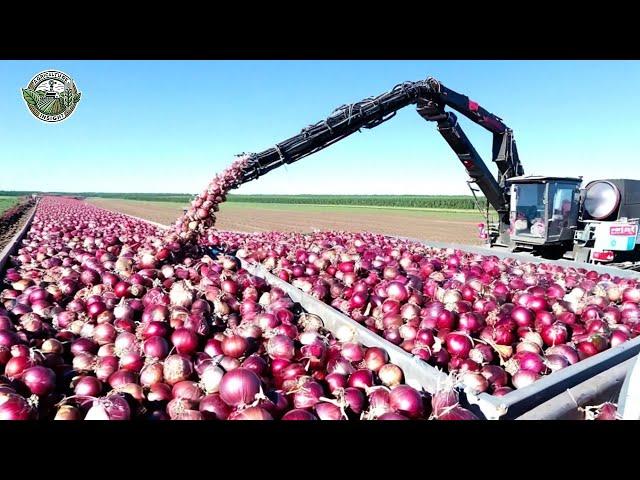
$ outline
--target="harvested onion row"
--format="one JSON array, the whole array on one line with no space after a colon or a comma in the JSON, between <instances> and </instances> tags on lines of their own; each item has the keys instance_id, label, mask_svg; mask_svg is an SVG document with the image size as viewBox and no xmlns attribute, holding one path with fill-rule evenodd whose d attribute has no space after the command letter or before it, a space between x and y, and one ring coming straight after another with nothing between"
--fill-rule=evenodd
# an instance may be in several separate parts
<instances>
[{"instance_id":1,"label":"harvested onion row","mask_svg":"<svg viewBox=\"0 0 640 480\"><path fill-rule=\"evenodd\" d=\"M261 264L281 279L339 310L391 342L438 368L457 373L478 392L485 391L500 397L515 388L527 387L541 377L636 337L640 332L640 285L637 281L572 267L566 268L552 264L534 264L510 258L504 259L450 249L433 248L415 242L370 233L316 232L311 234L272 232L245 234L229 232L211 232L208 237L209 245L236 250L239 257Z\"/></svg>"}]
</instances>

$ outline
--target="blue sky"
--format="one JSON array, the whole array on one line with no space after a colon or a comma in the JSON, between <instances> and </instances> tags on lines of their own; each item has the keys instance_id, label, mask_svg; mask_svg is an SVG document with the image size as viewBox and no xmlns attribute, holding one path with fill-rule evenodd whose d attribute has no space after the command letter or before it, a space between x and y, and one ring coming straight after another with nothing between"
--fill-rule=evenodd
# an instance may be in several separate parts
<instances>
[{"instance_id":1,"label":"blue sky","mask_svg":"<svg viewBox=\"0 0 640 480\"><path fill-rule=\"evenodd\" d=\"M453 89L468 96L502 118L514 131L523 165L527 174L582 175L587 179L623 176L640 179L640 94L640 61L153 61L0 61L0 189L70 191L198 192L241 151L260 151L299 132L301 128L325 118L335 107L385 92L397 83L434 76ZM466 173L433 124L424 122L410 106L390 121L374 129L360 132L325 150L240 187L237 193L466 194ZM37 72L48 69L60 69L74 79L83 97L72 117L58 124L46 124L35 119L27 109L20 92ZM460 122L484 159L490 163L491 134L463 118Z\"/></svg>"}]
</instances>

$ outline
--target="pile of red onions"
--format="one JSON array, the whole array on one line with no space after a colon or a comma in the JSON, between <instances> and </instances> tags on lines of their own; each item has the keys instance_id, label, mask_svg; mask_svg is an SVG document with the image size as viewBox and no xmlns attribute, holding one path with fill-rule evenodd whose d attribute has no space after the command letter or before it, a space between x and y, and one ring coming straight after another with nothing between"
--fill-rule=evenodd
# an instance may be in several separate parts
<instances>
[{"instance_id":1,"label":"pile of red onions","mask_svg":"<svg viewBox=\"0 0 640 480\"><path fill-rule=\"evenodd\" d=\"M567 268L549 263L536 264L509 258L503 259L451 249L432 248L415 242L370 233L316 232L311 234L272 232L249 234L215 231L208 234L208 244L237 250L238 257L260 263L283 280L339 310L404 350L445 371L459 373L472 390L501 396L516 388L526 387L541 377L629 340L640 333L640 285L638 281L571 267Z\"/></svg>"},{"instance_id":2,"label":"pile of red onions","mask_svg":"<svg viewBox=\"0 0 640 480\"><path fill-rule=\"evenodd\" d=\"M219 209L219 204L225 201L228 191L237 187L240 183L244 169L249 164L250 156L239 156L231 165L220 174L213 178L205 190L192 201L190 206L185 213L176 220L166 237L166 242L180 242L186 244L196 242L205 235L207 231L213 227L216 218L215 214Z\"/></svg>"},{"instance_id":3,"label":"pile of red onions","mask_svg":"<svg viewBox=\"0 0 640 480\"><path fill-rule=\"evenodd\" d=\"M0 294L0 419L115 420L141 419L156 420L341 420L354 419L399 420L428 419L431 415L431 396L406 384L402 370L392 363L385 349L360 345L347 335L331 336L319 317L303 312L283 291L239 268L233 259L223 255L213 259L203 253L164 241L163 232L145 223L68 198L46 196L39 205L32 227L6 272Z\"/></svg>"}]
</instances>

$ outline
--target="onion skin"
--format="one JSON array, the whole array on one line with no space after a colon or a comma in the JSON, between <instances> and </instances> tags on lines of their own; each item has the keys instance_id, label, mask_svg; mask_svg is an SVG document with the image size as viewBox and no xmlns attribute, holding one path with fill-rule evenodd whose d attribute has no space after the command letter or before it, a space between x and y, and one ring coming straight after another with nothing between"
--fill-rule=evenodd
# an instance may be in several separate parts
<instances>
[{"instance_id":1,"label":"onion skin","mask_svg":"<svg viewBox=\"0 0 640 480\"><path fill-rule=\"evenodd\" d=\"M190 361L186 357L179 355L171 355L165 359L164 364L163 375L165 380L169 385L173 385L181 381L186 380L193 374L193 367Z\"/></svg>"},{"instance_id":2,"label":"onion skin","mask_svg":"<svg viewBox=\"0 0 640 480\"><path fill-rule=\"evenodd\" d=\"M345 420L340 408L333 404L328 402L318 402L314 407L315 413L320 420L331 420L329 421Z\"/></svg>"},{"instance_id":3,"label":"onion skin","mask_svg":"<svg viewBox=\"0 0 640 480\"><path fill-rule=\"evenodd\" d=\"M470 411L459 406L455 406L450 409L436 418L439 420L448 421L475 420L480 419Z\"/></svg>"}]
</instances>

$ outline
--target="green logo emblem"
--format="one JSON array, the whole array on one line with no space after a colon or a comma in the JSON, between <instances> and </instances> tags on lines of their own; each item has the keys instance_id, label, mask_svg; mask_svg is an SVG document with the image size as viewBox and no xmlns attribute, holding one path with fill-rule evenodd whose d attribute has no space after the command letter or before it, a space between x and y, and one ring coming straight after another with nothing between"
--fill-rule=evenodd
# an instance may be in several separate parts
<instances>
[{"instance_id":1,"label":"green logo emblem","mask_svg":"<svg viewBox=\"0 0 640 480\"><path fill-rule=\"evenodd\" d=\"M27 87L22 89L22 93L27 106L32 114L41 121L48 122L59 122L64 120L70 116L74 111L81 97L81 92L78 91L74 82L69 76L62 72L54 70L48 70L39 73L31 79Z\"/></svg>"}]
</instances>

